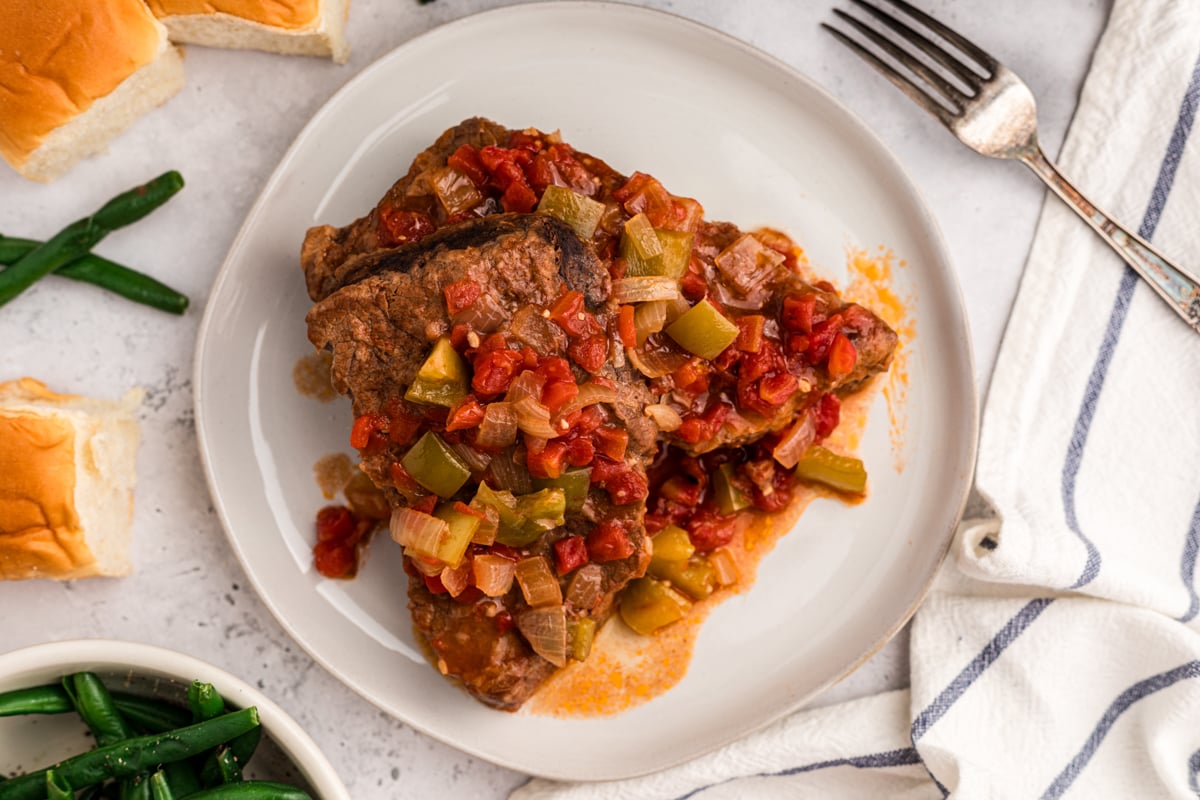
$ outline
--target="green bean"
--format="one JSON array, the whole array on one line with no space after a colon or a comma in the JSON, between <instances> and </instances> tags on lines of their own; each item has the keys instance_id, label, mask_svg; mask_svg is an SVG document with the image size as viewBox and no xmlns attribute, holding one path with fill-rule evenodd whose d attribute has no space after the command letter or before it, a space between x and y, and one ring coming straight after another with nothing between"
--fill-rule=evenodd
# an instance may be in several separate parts
<instances>
[{"instance_id":1,"label":"green bean","mask_svg":"<svg viewBox=\"0 0 1200 800\"><path fill-rule=\"evenodd\" d=\"M153 800L175 800L176 796L170 783L168 776L163 770L159 770L152 775L150 782Z\"/></svg>"},{"instance_id":2,"label":"green bean","mask_svg":"<svg viewBox=\"0 0 1200 800\"><path fill-rule=\"evenodd\" d=\"M70 785L54 770L48 770L45 775L46 791L47 800L74 800L75 794Z\"/></svg>"},{"instance_id":3,"label":"green bean","mask_svg":"<svg viewBox=\"0 0 1200 800\"><path fill-rule=\"evenodd\" d=\"M152 792L149 779L145 772L134 776L125 778L119 781L119 790L118 794L119 800L152 800Z\"/></svg>"},{"instance_id":4,"label":"green bean","mask_svg":"<svg viewBox=\"0 0 1200 800\"><path fill-rule=\"evenodd\" d=\"M187 691L187 696L193 722L198 722L213 718L225 712L224 700L212 684L193 680Z\"/></svg>"},{"instance_id":5,"label":"green bean","mask_svg":"<svg viewBox=\"0 0 1200 800\"><path fill-rule=\"evenodd\" d=\"M161 733L190 724L190 714L181 708L135 695L118 692L112 693L114 703L126 720L149 733Z\"/></svg>"},{"instance_id":6,"label":"green bean","mask_svg":"<svg viewBox=\"0 0 1200 800\"><path fill-rule=\"evenodd\" d=\"M261 727L258 727L229 741L229 748L239 764L243 765L248 764L261 740L263 731Z\"/></svg>"},{"instance_id":7,"label":"green bean","mask_svg":"<svg viewBox=\"0 0 1200 800\"><path fill-rule=\"evenodd\" d=\"M134 736L134 732L115 707L112 698L96 674L89 672L83 672L63 677L63 686L80 716L93 734L99 746L106 746Z\"/></svg>"},{"instance_id":8,"label":"green bean","mask_svg":"<svg viewBox=\"0 0 1200 800\"><path fill-rule=\"evenodd\" d=\"M188 796L185 800L313 800L308 793L298 788L278 783L263 781L248 781L240 783L222 785Z\"/></svg>"},{"instance_id":9,"label":"green bean","mask_svg":"<svg viewBox=\"0 0 1200 800\"><path fill-rule=\"evenodd\" d=\"M96 800L101 797L103 790L103 786L100 784L94 784L94 785L85 789L78 799L79 800Z\"/></svg>"},{"instance_id":10,"label":"green bean","mask_svg":"<svg viewBox=\"0 0 1200 800\"><path fill-rule=\"evenodd\" d=\"M127 777L150 768L198 755L259 725L257 708L251 707L221 717L165 733L130 739L67 759L53 767L72 785L86 786L112 777ZM45 769L18 777L0 785L0 800L43 800L45 788Z\"/></svg>"},{"instance_id":11,"label":"green bean","mask_svg":"<svg viewBox=\"0 0 1200 800\"><path fill-rule=\"evenodd\" d=\"M184 185L180 174L173 171L165 173L146 184L128 191L112 199L91 216L72 223L43 244L28 253L0 275L0 306L10 301L38 280L86 253L113 230L137 221L165 202Z\"/></svg>"},{"instance_id":12,"label":"green bean","mask_svg":"<svg viewBox=\"0 0 1200 800\"><path fill-rule=\"evenodd\" d=\"M62 687L57 685L48 685L0 693L0 717L30 714L53 714L66 713L74 709L69 697Z\"/></svg>"},{"instance_id":13,"label":"green bean","mask_svg":"<svg viewBox=\"0 0 1200 800\"><path fill-rule=\"evenodd\" d=\"M243 778L241 764L227 745L221 745L207 759L201 772L201 782L205 787L242 782Z\"/></svg>"},{"instance_id":14,"label":"green bean","mask_svg":"<svg viewBox=\"0 0 1200 800\"><path fill-rule=\"evenodd\" d=\"M58 269L53 274L63 277L92 284L133 301L175 314L183 314L189 303L189 298L181 293L149 276L92 253L88 253ZM0 236L0 265L11 264L44 243L34 240Z\"/></svg>"}]
</instances>

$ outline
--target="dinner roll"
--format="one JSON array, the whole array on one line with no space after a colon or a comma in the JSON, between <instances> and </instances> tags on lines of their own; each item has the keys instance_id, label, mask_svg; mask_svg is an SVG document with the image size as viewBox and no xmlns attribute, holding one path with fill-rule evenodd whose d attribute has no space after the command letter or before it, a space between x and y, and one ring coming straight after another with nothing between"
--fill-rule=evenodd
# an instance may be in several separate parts
<instances>
[{"instance_id":1,"label":"dinner roll","mask_svg":"<svg viewBox=\"0 0 1200 800\"><path fill-rule=\"evenodd\" d=\"M136 453L140 434L134 416L144 394L139 388L116 402L54 393L38 380L27 378L0 384L0 580L43 578L63 580L95 576L128 575L132 570L128 554L132 519Z\"/></svg>"},{"instance_id":2,"label":"dinner roll","mask_svg":"<svg viewBox=\"0 0 1200 800\"><path fill-rule=\"evenodd\" d=\"M150 8L167 27L173 41L216 47L254 49L287 54L330 56L338 63L346 62L349 51L344 35L345 20L348 10L348 0L147 0Z\"/></svg>"},{"instance_id":3,"label":"dinner roll","mask_svg":"<svg viewBox=\"0 0 1200 800\"><path fill-rule=\"evenodd\" d=\"M25 177L46 182L61 176L81 158L104 151L111 139L136 119L178 92L184 79L180 54L167 40L166 30L150 13L143 0L0 0L0 155Z\"/></svg>"}]
</instances>

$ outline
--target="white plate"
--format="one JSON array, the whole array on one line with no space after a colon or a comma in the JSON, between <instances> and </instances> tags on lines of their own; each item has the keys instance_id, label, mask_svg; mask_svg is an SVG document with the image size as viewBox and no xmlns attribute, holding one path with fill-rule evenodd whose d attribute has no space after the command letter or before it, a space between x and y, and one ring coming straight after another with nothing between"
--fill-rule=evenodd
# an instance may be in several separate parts
<instances>
[{"instance_id":1,"label":"white plate","mask_svg":"<svg viewBox=\"0 0 1200 800\"><path fill-rule=\"evenodd\" d=\"M280 622L310 654L352 688L404 722L472 754L529 773L564 779L610 779L645 773L700 755L785 714L868 658L915 610L944 555L969 483L974 461L976 407L967 330L955 281L934 223L898 165L866 127L826 94L781 64L720 33L666 14L626 6L573 2L504 8L453 23L403 45L355 78L314 117L285 157L246 221L216 282L199 336L195 381L198 436L216 506L249 577ZM699 198L711 218L732 220L747 228L768 224L792 233L819 268L838 281L844 274L845 246L889 246L911 265L896 274L897 289L914 295L917 338L910 345L906 469L894 472L884 403L874 408L861 450L872 472L873 495L859 507L818 500L764 561L754 589L722 604L703 626L687 678L663 696L616 717L570 720L490 711L444 681L422 658L412 639L398 549L379 541L356 582L325 582L310 568L314 513L323 504L311 470L319 456L345 449L350 421L347 401L321 405L296 393L292 365L311 349L305 337L306 298L297 255L306 227L320 223L345 224L369 210L415 155L447 127L475 114L512 126L562 130L565 139L625 172L650 171L674 192Z\"/></svg>"},{"instance_id":2,"label":"white plate","mask_svg":"<svg viewBox=\"0 0 1200 800\"><path fill-rule=\"evenodd\" d=\"M225 700L237 708L257 707L265 735L248 765L247 778L282 782L305 789L318 800L349 800L348 794L331 765L300 726L264 694L225 671L187 655L146 644L109 640L85 639L35 645L0 655L0 692L58 683L64 675L82 671L95 671L108 688L147 697L160 698L186 706L186 689L196 678L213 684ZM39 769L96 746L77 714L15 716L0 719L0 776Z\"/></svg>"}]
</instances>

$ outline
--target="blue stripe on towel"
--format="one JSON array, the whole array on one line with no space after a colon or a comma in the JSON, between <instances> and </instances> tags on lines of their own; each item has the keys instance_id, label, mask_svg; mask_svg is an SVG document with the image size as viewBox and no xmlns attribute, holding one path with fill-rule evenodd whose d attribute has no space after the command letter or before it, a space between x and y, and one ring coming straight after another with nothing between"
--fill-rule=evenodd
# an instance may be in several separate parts
<instances>
[{"instance_id":1,"label":"blue stripe on towel","mask_svg":"<svg viewBox=\"0 0 1200 800\"><path fill-rule=\"evenodd\" d=\"M1200 551L1200 501L1194 509L1184 548L1183 556L1181 562L1181 578L1190 599L1189 607L1185 614L1177 619L1181 622L1190 622L1200 611L1200 601L1195 586L1195 569L1198 551Z\"/></svg>"},{"instance_id":2,"label":"blue stripe on towel","mask_svg":"<svg viewBox=\"0 0 1200 800\"><path fill-rule=\"evenodd\" d=\"M1088 763L1118 718L1132 705L1142 699L1186 679L1200 677L1200 661L1193 660L1173 669L1140 681L1124 691L1107 709L1079 752L1056 778L1042 796L1042 800L1051 800L1062 796ZM1196 763L1196 756L1192 757L1192 764Z\"/></svg>"},{"instance_id":3,"label":"blue stripe on towel","mask_svg":"<svg viewBox=\"0 0 1200 800\"><path fill-rule=\"evenodd\" d=\"M1053 598L1038 598L1029 602L1012 617L976 656L926 708L914 720L910 729L910 735L914 745L950 708L1019 635L1053 602Z\"/></svg>"},{"instance_id":4,"label":"blue stripe on towel","mask_svg":"<svg viewBox=\"0 0 1200 800\"><path fill-rule=\"evenodd\" d=\"M1076 483L1091 426L1109 367L1119 339L1138 279L1133 270L1126 265L1100 348L1089 378L1068 447L1062 473L1062 494L1065 518L1069 529L1080 539L1087 551L1086 563L1078 579L1068 588L1076 589L1092 581L1100 573L1101 557L1093 542L1083 533L1077 518L1075 502ZM1138 234L1148 240L1152 238L1168 200L1181 159L1200 105L1200 60L1197 60L1143 220Z\"/></svg>"},{"instance_id":5,"label":"blue stripe on towel","mask_svg":"<svg viewBox=\"0 0 1200 800\"><path fill-rule=\"evenodd\" d=\"M769 773L763 773L741 776L698 788L680 797L676 800L688 800L709 789L735 781L748 779L787 776L811 772L834 767L848 766L860 769L866 769L919 764L921 759L914 748L904 748L894 750L854 757L831 759Z\"/></svg>"}]
</instances>

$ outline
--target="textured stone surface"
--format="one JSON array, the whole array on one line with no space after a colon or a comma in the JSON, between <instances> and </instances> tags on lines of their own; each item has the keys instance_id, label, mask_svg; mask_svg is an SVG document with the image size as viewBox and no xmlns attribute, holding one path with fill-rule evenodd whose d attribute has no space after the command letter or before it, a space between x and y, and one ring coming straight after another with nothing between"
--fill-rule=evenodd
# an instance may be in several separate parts
<instances>
[{"instance_id":1,"label":"textured stone surface","mask_svg":"<svg viewBox=\"0 0 1200 800\"><path fill-rule=\"evenodd\" d=\"M136 577L61 585L36 582L0 585L0 652L53 639L107 637L156 643L210 660L264 689L309 731L339 771L356 800L402 796L500 798L525 777L459 753L391 719L338 683L295 645L257 598L227 544L204 484L194 436L191 375L194 340L207 292L243 217L294 136L325 101L362 67L413 36L468 13L505 4L494 0L442 0L423 6L412 0L354 0L349 26L354 55L345 67L310 59L188 48L186 87L181 95L118 138L107 155L89 160L50 187L29 183L0 167L0 233L45 237L118 190L172 167L184 173L189 188L165 208L103 244L104 254L161 277L191 295L194 307L182 320L150 311L69 281L49 279L0 311L0 380L33 374L59 390L115 397L134 384L146 387L134 547ZM830 16L827 3L809 0L657 0L645 3L707 23L769 51L822 85L870 123L916 179L944 232L960 277L973 329L977 376L986 385L1040 207L1043 189L1017 166L987 161L969 152L816 27ZM1045 147L1056 153L1109 6L1104 0L1010 0L926 0L921 5L983 44L1028 81L1039 99ZM866 665L817 701L823 704L907 683L906 636L901 636Z\"/></svg>"}]
</instances>

